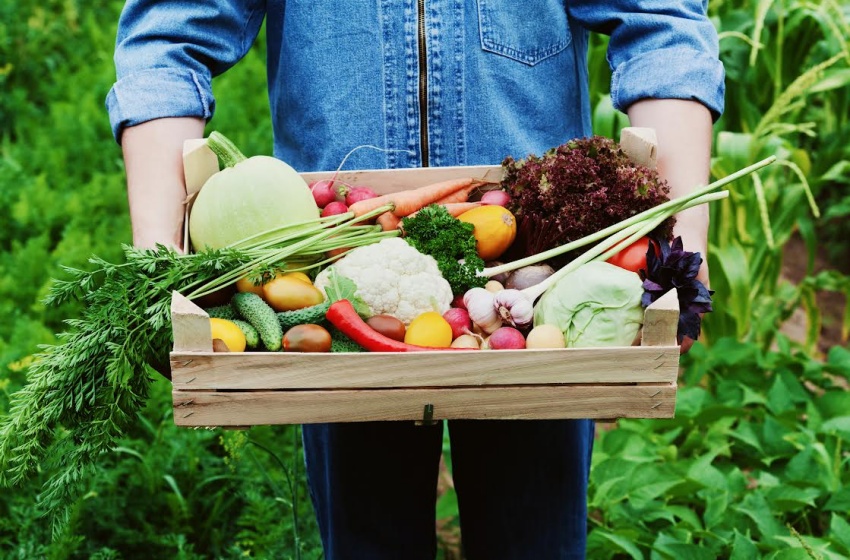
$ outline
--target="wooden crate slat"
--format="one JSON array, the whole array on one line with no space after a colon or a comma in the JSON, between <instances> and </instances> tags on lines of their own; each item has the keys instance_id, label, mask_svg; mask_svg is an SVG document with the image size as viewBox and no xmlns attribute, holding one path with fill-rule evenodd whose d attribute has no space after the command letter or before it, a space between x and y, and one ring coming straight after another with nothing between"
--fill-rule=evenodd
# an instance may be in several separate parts
<instances>
[{"instance_id":1,"label":"wooden crate slat","mask_svg":"<svg viewBox=\"0 0 850 560\"><path fill-rule=\"evenodd\" d=\"M679 348L674 346L636 346L623 348L508 351L433 352L420 353L304 354L259 352L238 354L216 353L173 353L171 357L172 381L176 390L232 389L250 390L271 389L419 387L533 384L551 384L675 382L678 372Z\"/></svg>"},{"instance_id":2,"label":"wooden crate slat","mask_svg":"<svg viewBox=\"0 0 850 560\"><path fill-rule=\"evenodd\" d=\"M561 386L524 386L438 389L434 388L406 389L299 391L188 392L174 390L174 423L181 426L237 426L349 421L400 420L414 421L423 419L425 405L433 405L433 419L476 419L611 418L666 418L674 416L676 384L669 383L636 386L596 385Z\"/></svg>"},{"instance_id":3,"label":"wooden crate slat","mask_svg":"<svg viewBox=\"0 0 850 560\"><path fill-rule=\"evenodd\" d=\"M466 166L464 167L434 167L415 169L342 170L337 175L335 171L303 173L301 175L308 183L317 180L327 180L332 178L336 175L336 179L347 184L358 184L367 185L380 195L415 188L439 181L465 177L471 177L497 183L501 181L503 174L502 166Z\"/></svg>"}]
</instances>

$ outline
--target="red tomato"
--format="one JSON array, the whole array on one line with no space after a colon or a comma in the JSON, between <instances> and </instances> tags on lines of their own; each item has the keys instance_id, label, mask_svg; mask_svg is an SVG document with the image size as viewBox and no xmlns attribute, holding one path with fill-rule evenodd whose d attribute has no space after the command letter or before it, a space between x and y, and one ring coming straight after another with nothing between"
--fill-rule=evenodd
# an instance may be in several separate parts
<instances>
[{"instance_id":1,"label":"red tomato","mask_svg":"<svg viewBox=\"0 0 850 560\"><path fill-rule=\"evenodd\" d=\"M647 266L646 259L646 255L650 241L648 237L642 237L631 245L622 250L607 260L606 262L636 273Z\"/></svg>"}]
</instances>

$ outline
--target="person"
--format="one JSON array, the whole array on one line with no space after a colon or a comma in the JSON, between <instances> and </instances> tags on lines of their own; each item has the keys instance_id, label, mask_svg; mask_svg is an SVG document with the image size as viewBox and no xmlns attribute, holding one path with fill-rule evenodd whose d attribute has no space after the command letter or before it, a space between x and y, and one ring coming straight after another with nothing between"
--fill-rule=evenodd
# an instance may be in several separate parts
<instances>
[{"instance_id":1,"label":"person","mask_svg":"<svg viewBox=\"0 0 850 560\"><path fill-rule=\"evenodd\" d=\"M676 197L708 181L713 122L723 110L724 70L718 56L718 39L701 0L661 3L644 0L578 0L366 2L128 0L120 20L115 53L117 80L106 98L110 121L124 154L134 243L142 247L181 244L184 192L180 152L185 139L201 137L216 108L210 81L243 58L265 21L267 37L267 75L275 154L301 172L336 169L346 153L362 144L381 146L387 151L359 150L347 161L350 169L497 164L507 155L522 157L592 133L586 56L590 31L610 35L608 57L613 73L610 93L615 107L627 113L632 125L656 129L660 172ZM470 560L584 558L587 532L587 488L595 424L591 420L503 421L448 421L464 552ZM304 425L303 435L309 485L327 559L432 559L436 552L435 521L436 485L444 425L418 426L403 421ZM706 254L708 215L704 205L679 216L676 231L688 249ZM707 283L707 268L704 264L700 276Z\"/></svg>"}]
</instances>

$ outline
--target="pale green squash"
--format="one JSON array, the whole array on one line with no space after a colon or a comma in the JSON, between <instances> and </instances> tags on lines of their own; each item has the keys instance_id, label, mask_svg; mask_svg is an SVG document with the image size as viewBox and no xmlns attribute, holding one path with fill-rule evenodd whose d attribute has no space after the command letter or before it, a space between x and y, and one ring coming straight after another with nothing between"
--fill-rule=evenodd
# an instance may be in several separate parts
<instances>
[{"instance_id":1,"label":"pale green squash","mask_svg":"<svg viewBox=\"0 0 850 560\"><path fill-rule=\"evenodd\" d=\"M189 234L193 247L197 250L221 248L276 228L315 221L319 216L320 212L307 184L292 167L280 160L267 156L254 156L248 159L226 138L218 132L212 132L208 139L208 145L219 157L226 167L206 181L194 202L189 217Z\"/></svg>"}]
</instances>

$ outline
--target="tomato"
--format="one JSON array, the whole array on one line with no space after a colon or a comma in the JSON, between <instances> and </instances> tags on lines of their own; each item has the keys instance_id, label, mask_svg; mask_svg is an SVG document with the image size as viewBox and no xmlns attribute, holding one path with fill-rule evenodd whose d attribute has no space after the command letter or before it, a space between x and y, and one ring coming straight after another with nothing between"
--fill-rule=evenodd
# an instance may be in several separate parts
<instances>
[{"instance_id":1,"label":"tomato","mask_svg":"<svg viewBox=\"0 0 850 560\"><path fill-rule=\"evenodd\" d=\"M402 342L405 340L406 328L403 322L393 316L387 315L377 315L370 318L366 321L368 325L378 332L394 340Z\"/></svg>"},{"instance_id":2,"label":"tomato","mask_svg":"<svg viewBox=\"0 0 850 560\"><path fill-rule=\"evenodd\" d=\"M277 312L296 310L322 303L324 299L324 294L310 283L293 274L289 274L276 277L262 286L264 300Z\"/></svg>"},{"instance_id":3,"label":"tomato","mask_svg":"<svg viewBox=\"0 0 850 560\"><path fill-rule=\"evenodd\" d=\"M282 341L282 346L285 352L330 352L332 341L330 333L320 325L310 324L302 324L290 328L284 335Z\"/></svg>"},{"instance_id":4,"label":"tomato","mask_svg":"<svg viewBox=\"0 0 850 560\"><path fill-rule=\"evenodd\" d=\"M611 257L606 262L636 273L640 270L647 268L646 256L650 241L649 237L642 237L632 244Z\"/></svg>"}]
</instances>

